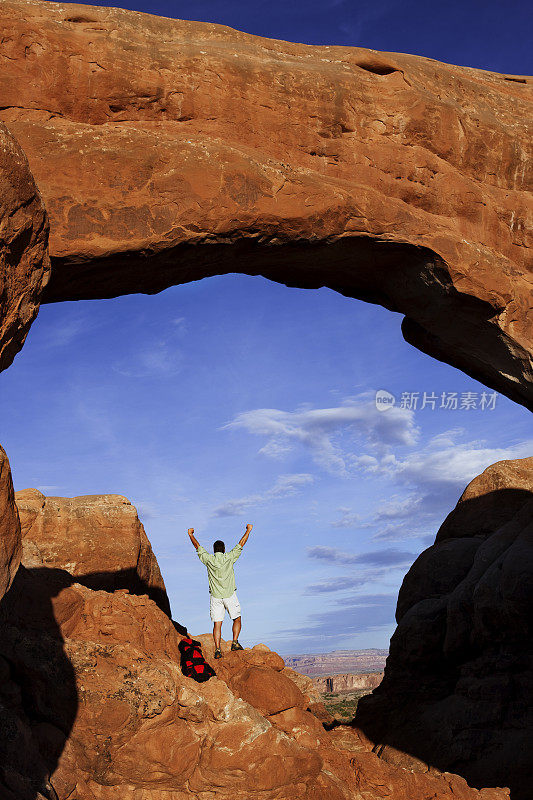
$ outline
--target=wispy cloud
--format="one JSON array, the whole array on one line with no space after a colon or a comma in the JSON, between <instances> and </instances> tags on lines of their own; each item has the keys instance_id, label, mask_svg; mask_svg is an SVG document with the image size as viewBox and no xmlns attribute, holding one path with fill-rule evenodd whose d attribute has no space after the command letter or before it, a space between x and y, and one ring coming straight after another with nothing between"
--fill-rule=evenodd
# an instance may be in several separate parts
<instances>
[{"instance_id":1,"label":"wispy cloud","mask_svg":"<svg viewBox=\"0 0 533 800\"><path fill-rule=\"evenodd\" d=\"M318 594L338 592L350 589L360 589L365 585L375 583L388 578L392 572L399 569L403 570L414 562L418 554L410 551L400 550L393 547L386 547L381 549L359 554L345 552L333 547L325 546L315 546L307 548L307 556L335 566L357 566L354 575L334 577L310 584L306 588L306 594Z\"/></svg>"},{"instance_id":2,"label":"wispy cloud","mask_svg":"<svg viewBox=\"0 0 533 800\"><path fill-rule=\"evenodd\" d=\"M213 516L218 517L239 516L247 509L258 505L262 505L270 501L296 494L305 486L313 482L314 480L313 476L307 473L301 473L299 474L288 474L280 475L272 487L263 493L258 493L246 496L236 499L232 499L214 509Z\"/></svg>"},{"instance_id":3,"label":"wispy cloud","mask_svg":"<svg viewBox=\"0 0 533 800\"><path fill-rule=\"evenodd\" d=\"M143 343L141 347L131 346L127 355L122 355L113 363L112 368L116 373L125 377L138 378L176 375L183 369L184 357L181 345L184 336L187 332L187 323L185 317L181 316L171 319L164 328L160 325L152 326L153 331L144 329Z\"/></svg>"},{"instance_id":4,"label":"wispy cloud","mask_svg":"<svg viewBox=\"0 0 533 800\"><path fill-rule=\"evenodd\" d=\"M155 518L159 516L157 508L155 504L149 501L138 501L133 503L136 508L139 517L141 521L150 520Z\"/></svg>"},{"instance_id":5,"label":"wispy cloud","mask_svg":"<svg viewBox=\"0 0 533 800\"><path fill-rule=\"evenodd\" d=\"M322 560L341 565L354 564L371 565L381 567L403 566L413 562L417 554L408 551L400 550L391 547L364 553L356 554L348 553L332 547L324 546L315 546L307 548L307 553L309 557Z\"/></svg>"},{"instance_id":6,"label":"wispy cloud","mask_svg":"<svg viewBox=\"0 0 533 800\"><path fill-rule=\"evenodd\" d=\"M360 589L376 577L374 573L372 575L366 573L356 576L344 576L325 580L310 584L306 588L306 594L320 594L333 593L348 590Z\"/></svg>"},{"instance_id":7,"label":"wispy cloud","mask_svg":"<svg viewBox=\"0 0 533 800\"><path fill-rule=\"evenodd\" d=\"M340 406L315 409L303 406L293 411L263 408L241 413L223 427L227 429L243 429L254 435L266 437L267 441L258 452L272 458L281 458L298 444L309 450L315 463L330 473L348 475L350 456L338 441L342 434L364 435L369 443L385 458L390 445L415 445L419 432L414 422L414 413L411 409L391 408L385 413L377 410L373 392L365 392L353 398L346 398Z\"/></svg>"},{"instance_id":8,"label":"wispy cloud","mask_svg":"<svg viewBox=\"0 0 533 800\"><path fill-rule=\"evenodd\" d=\"M369 516L362 517L350 508L342 508L342 517L330 524L336 528L375 529L373 539L384 541L403 540L407 538L425 538L434 535L444 516L453 508L467 484L490 465L497 461L527 457L533 450L533 439L503 448L494 448L479 440L463 441L466 431L462 428L457 427L431 437L426 445L403 456L398 456L390 450L374 455L368 453L351 458L352 467L371 477L383 478L386 485L395 484L407 494L397 493L387 497Z\"/></svg>"},{"instance_id":9,"label":"wispy cloud","mask_svg":"<svg viewBox=\"0 0 533 800\"><path fill-rule=\"evenodd\" d=\"M64 313L57 318L52 317L53 324L48 315L41 312L42 319L41 334L41 340L43 348L58 348L66 347L79 337L86 335L99 324L92 315L75 307L73 308L67 308Z\"/></svg>"},{"instance_id":10,"label":"wispy cloud","mask_svg":"<svg viewBox=\"0 0 533 800\"><path fill-rule=\"evenodd\" d=\"M363 594L344 598L338 598L335 602L336 606L333 610L309 615L309 624L298 628L280 631L281 635L294 638L296 647L303 646L308 642L316 647L317 642L327 643L331 649L338 646L355 635L383 629L389 627L393 628L396 599L395 594Z\"/></svg>"}]
</instances>

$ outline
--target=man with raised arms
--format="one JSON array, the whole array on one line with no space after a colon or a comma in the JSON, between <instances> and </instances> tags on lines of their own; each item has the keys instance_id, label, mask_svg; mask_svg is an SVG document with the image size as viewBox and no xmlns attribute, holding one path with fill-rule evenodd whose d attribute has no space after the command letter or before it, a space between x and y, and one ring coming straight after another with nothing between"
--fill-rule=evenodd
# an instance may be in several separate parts
<instances>
[{"instance_id":1,"label":"man with raised arms","mask_svg":"<svg viewBox=\"0 0 533 800\"><path fill-rule=\"evenodd\" d=\"M241 608L236 592L236 585L233 565L240 555L252 529L252 524L247 524L245 533L237 544L226 554L224 541L216 540L213 546L213 554L209 554L199 543L195 537L193 528L188 528L188 534L201 562L207 567L210 597L210 615L213 622L213 637L215 645L215 658L221 658L221 635L222 623L227 610L233 622L232 631L233 638L231 650L243 650L237 638L241 630Z\"/></svg>"}]
</instances>

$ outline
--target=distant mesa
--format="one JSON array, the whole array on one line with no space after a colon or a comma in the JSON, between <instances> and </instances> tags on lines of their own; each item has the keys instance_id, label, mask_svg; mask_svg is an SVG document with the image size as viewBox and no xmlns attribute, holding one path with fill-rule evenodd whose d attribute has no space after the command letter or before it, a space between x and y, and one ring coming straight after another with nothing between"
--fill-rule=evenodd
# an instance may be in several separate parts
<instances>
[{"instance_id":1,"label":"distant mesa","mask_svg":"<svg viewBox=\"0 0 533 800\"><path fill-rule=\"evenodd\" d=\"M326 653L286 656L285 661L288 666L310 677L327 676L341 674L373 672L382 672L385 666L388 650L380 649L366 649L362 650L338 650Z\"/></svg>"}]
</instances>

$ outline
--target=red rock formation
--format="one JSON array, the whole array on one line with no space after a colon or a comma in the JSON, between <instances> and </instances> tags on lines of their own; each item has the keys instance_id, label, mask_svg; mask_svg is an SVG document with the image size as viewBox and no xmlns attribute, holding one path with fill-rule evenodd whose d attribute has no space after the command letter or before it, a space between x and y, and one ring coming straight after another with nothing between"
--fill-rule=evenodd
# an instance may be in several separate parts
<instances>
[{"instance_id":1,"label":"red rock formation","mask_svg":"<svg viewBox=\"0 0 533 800\"><path fill-rule=\"evenodd\" d=\"M46 293L46 301L109 296L130 292L156 292L168 286L211 275L239 271L302 287L325 286L406 314L402 329L406 340L440 360L444 360L525 405L532 407L532 301L528 223L531 217L531 83L529 79L452 66L419 57L342 47L310 47L256 37L221 26L164 19L117 9L22 0L2 0L0 52L5 58L0 85L1 116L24 147L50 213L53 276Z\"/></svg>"},{"instance_id":2,"label":"red rock formation","mask_svg":"<svg viewBox=\"0 0 533 800\"><path fill-rule=\"evenodd\" d=\"M0 600L10 587L20 562L22 550L20 524L15 501L11 474L9 462L6 453L0 445Z\"/></svg>"},{"instance_id":3,"label":"red rock formation","mask_svg":"<svg viewBox=\"0 0 533 800\"><path fill-rule=\"evenodd\" d=\"M508 791L474 791L458 776L416 773L389 765L369 751L369 746L350 728L330 733L304 707L303 696L282 672L283 661L277 654L254 649L232 654L224 642L224 659L213 663L220 675L201 685L183 676L179 667L178 636L170 620L151 600L119 591L110 594L74 584L66 572L44 568L20 569L12 588L0 608L3 635L0 644L0 786L3 800L34 800L36 795L63 800L115 800L118 790L123 800L184 800L209 797L215 800L248 800L251 790L264 800L378 800L393 797L403 800L424 800L432 794L442 800L505 800ZM265 680L258 684L248 679L251 671L260 670ZM274 693L268 698L265 686Z\"/></svg>"},{"instance_id":4,"label":"red rock formation","mask_svg":"<svg viewBox=\"0 0 533 800\"><path fill-rule=\"evenodd\" d=\"M158 564L135 508L125 497L118 495L92 495L70 498L46 497L35 488L16 492L15 497L20 517L23 541L23 562L26 567L50 567L63 569L86 586L107 590L126 589L135 594L146 594L158 603L165 613L170 614L170 606Z\"/></svg>"},{"instance_id":5,"label":"red rock formation","mask_svg":"<svg viewBox=\"0 0 533 800\"><path fill-rule=\"evenodd\" d=\"M372 694L360 700L355 720L374 741L407 752L442 769L460 773L475 786L510 784L514 800L529 800L533 783L533 646L533 610L531 586L533 579L533 457L493 464L471 482L439 530L435 544L419 556L407 574L400 590L397 611L398 627L393 635L383 681Z\"/></svg>"},{"instance_id":6,"label":"red rock formation","mask_svg":"<svg viewBox=\"0 0 533 800\"><path fill-rule=\"evenodd\" d=\"M7 368L23 344L32 322L37 314L42 290L48 280L50 268L47 248L48 234L48 222L41 199L28 165L27 158L4 124L0 123L0 370Z\"/></svg>"},{"instance_id":7,"label":"red rock formation","mask_svg":"<svg viewBox=\"0 0 533 800\"><path fill-rule=\"evenodd\" d=\"M119 508L124 498L45 498L34 490L18 493L25 537L24 562L0 607L0 794L3 800L114 800L119 792L123 800L248 800L251 791L263 800L422 800L434 795L441 800L505 800L508 791L471 790L462 778L429 771L426 764L393 764L371 752L372 743L357 731L347 727L328 732L308 708L310 697L297 686L310 680L285 668L283 659L264 645L232 653L227 642L223 642L223 658L215 662L211 635L200 636L206 658L217 671L217 676L200 685L182 674L178 649L179 636L171 620L150 598L129 593L125 588L109 592L76 583L86 578L83 557L91 564L92 575L109 585L104 569L95 570L94 547L103 557L101 568L115 564L121 569L133 545L123 548L122 541L136 538L124 532L124 515L134 518L134 512ZM60 568L63 550L60 541L75 526L77 543L71 563L62 564L78 576ZM119 543L103 552L100 529L106 517L108 538ZM56 512L59 505L67 520Z\"/></svg>"}]
</instances>

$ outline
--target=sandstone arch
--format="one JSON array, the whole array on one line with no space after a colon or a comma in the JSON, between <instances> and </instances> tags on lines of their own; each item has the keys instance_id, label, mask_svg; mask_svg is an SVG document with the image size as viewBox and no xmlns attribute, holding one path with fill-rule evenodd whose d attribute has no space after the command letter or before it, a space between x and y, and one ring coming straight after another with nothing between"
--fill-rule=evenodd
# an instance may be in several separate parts
<instances>
[{"instance_id":1,"label":"sandstone arch","mask_svg":"<svg viewBox=\"0 0 533 800\"><path fill-rule=\"evenodd\" d=\"M42 296L43 302L159 291L167 286L216 274L240 271L307 288L322 286L405 313L404 338L427 353L456 366L525 406L532 407L532 300L528 221L531 217L530 148L531 80L450 66L427 59L348 48L310 47L262 39L217 26L168 20L112 9L49 4L33 0L6 0L2 5L0 54L4 57L0 86L0 117L24 148L51 217L52 278L47 287L46 215L22 153L7 131L0 130L6 163L15 164L17 180L1 192L8 221L0 241L6 269L3 273L1 367L8 366L24 338ZM2 450L1 590L9 586L20 558L20 532L7 461ZM400 787L414 798L417 791L465 791L465 797L503 797L500 791L473 792L453 778L417 776L410 768ZM24 258L14 268L12 219L22 220ZM517 536L530 531L531 500L515 524ZM385 693L405 668L400 647ZM16 642L25 623L15 617L9 622ZM18 584L42 578L20 570ZM429 600L441 592L439 580L428 587ZM527 566L521 551L510 566L518 563L523 575ZM116 600L121 620L130 599ZM383 766L367 761L382 782ZM530 698L530 672L524 677L524 694ZM67 594L66 622L75 605ZM445 628L440 618L434 627L437 639ZM529 617L519 609L518 628Z\"/></svg>"},{"instance_id":2,"label":"sandstone arch","mask_svg":"<svg viewBox=\"0 0 533 800\"><path fill-rule=\"evenodd\" d=\"M43 297L45 302L158 291L170 285L227 272L257 273L289 285L330 288L404 313L403 335L415 347L455 366L520 403L532 408L533 365L532 300L528 222L531 218L531 79L451 66L419 57L340 47L310 47L254 37L222 26L171 20L116 9L43 3L38 0L6 0L2 6L0 54L5 58L0 87L0 115L25 149L51 218L52 277Z\"/></svg>"}]
</instances>

